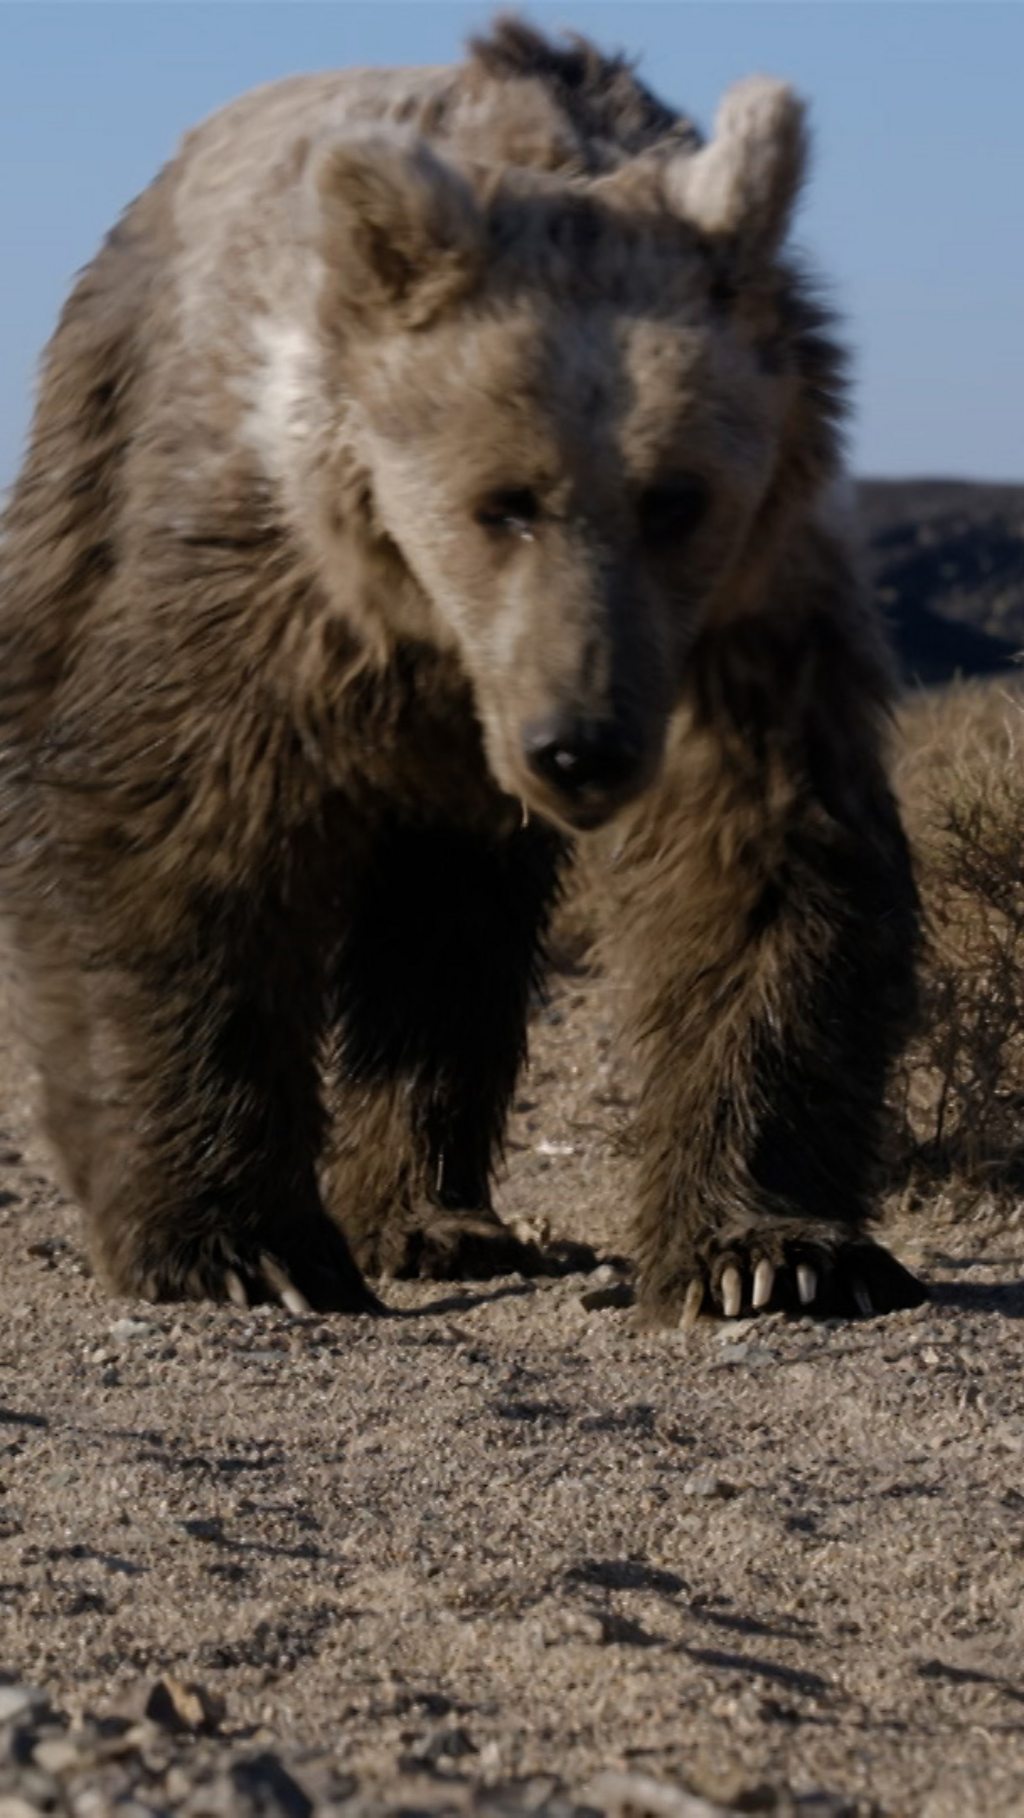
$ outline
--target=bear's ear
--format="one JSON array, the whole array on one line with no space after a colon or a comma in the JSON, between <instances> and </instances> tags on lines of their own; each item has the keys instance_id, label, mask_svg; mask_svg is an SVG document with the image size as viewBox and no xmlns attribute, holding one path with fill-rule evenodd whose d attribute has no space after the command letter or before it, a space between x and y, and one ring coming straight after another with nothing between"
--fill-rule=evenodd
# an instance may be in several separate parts
<instances>
[{"instance_id":1,"label":"bear's ear","mask_svg":"<svg viewBox=\"0 0 1024 1818\"><path fill-rule=\"evenodd\" d=\"M681 152L672 159L665 172L666 193L672 208L712 240L731 242L741 254L770 258L784 240L805 172L807 160L807 135L804 105L788 85L768 77L751 77L728 89L717 113L714 137L697 153Z\"/></svg>"},{"instance_id":2,"label":"bear's ear","mask_svg":"<svg viewBox=\"0 0 1024 1818\"><path fill-rule=\"evenodd\" d=\"M325 268L320 314L328 331L338 332L354 325L367 330L395 325L420 327L471 287L483 263L485 232L483 217L467 181L415 137L377 129L336 139L313 159L311 175L316 215L314 233Z\"/></svg>"}]
</instances>

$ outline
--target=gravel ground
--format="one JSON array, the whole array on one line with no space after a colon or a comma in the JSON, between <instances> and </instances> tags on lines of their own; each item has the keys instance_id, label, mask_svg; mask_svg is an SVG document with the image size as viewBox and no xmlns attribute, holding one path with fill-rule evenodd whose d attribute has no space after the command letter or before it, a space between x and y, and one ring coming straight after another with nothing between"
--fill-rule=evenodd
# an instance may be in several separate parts
<instances>
[{"instance_id":1,"label":"gravel ground","mask_svg":"<svg viewBox=\"0 0 1024 1818\"><path fill-rule=\"evenodd\" d=\"M6 1256L6 1317L0 1327L0 1704L0 1818L43 1812L148 1814L649 1813L655 1818L709 1818L714 1812L949 1818L1024 1813L1024 1298L1021 1224L920 1214L893 1241L937 1286L930 1306L870 1323L704 1322L692 1336L637 1332L613 1264L595 1274L464 1287L391 1285L388 1321L112 1303L88 1280L76 1217L49 1185L28 1134L25 1084L13 1059L0 1069L0 1221ZM502 1208L613 1252L624 1242L625 1177L610 1140L626 1091L609 1056L608 1007L598 985L567 980L541 1021L510 1150Z\"/></svg>"}]
</instances>

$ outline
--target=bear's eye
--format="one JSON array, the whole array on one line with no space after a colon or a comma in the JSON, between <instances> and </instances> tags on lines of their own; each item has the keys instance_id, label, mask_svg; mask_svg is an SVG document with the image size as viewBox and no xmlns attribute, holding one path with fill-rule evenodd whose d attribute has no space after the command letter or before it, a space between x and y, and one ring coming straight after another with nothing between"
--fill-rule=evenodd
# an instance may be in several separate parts
<instances>
[{"instance_id":1,"label":"bear's eye","mask_svg":"<svg viewBox=\"0 0 1024 1818\"><path fill-rule=\"evenodd\" d=\"M708 501L707 489L701 480L687 479L649 488L641 495L638 508L641 532L645 541L657 547L684 541L696 528L704 515Z\"/></svg>"},{"instance_id":2,"label":"bear's eye","mask_svg":"<svg viewBox=\"0 0 1024 1818\"><path fill-rule=\"evenodd\" d=\"M496 491L488 496L477 506L476 521L486 529L527 538L532 535L534 526L540 514L540 504L536 495L530 488L512 488Z\"/></svg>"}]
</instances>

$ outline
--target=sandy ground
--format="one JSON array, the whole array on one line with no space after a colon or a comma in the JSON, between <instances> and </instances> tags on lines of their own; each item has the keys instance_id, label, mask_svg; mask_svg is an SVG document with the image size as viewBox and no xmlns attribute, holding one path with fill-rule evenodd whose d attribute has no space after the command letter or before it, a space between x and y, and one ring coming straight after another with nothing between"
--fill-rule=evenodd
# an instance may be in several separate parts
<instances>
[{"instance_id":1,"label":"sandy ground","mask_svg":"<svg viewBox=\"0 0 1024 1818\"><path fill-rule=\"evenodd\" d=\"M28 1133L25 1083L9 1058L0 1073L0 1220L5 1260L5 1316L0 1326L0 1666L53 1704L0 1683L0 1818L37 1812L207 1813L648 1811L674 1818L716 1811L950 1817L1024 1813L1024 1227L921 1219L893 1241L936 1285L927 1308L868 1323L704 1322L693 1336L638 1333L627 1308L585 1306L593 1277L388 1289L398 1315L384 1322L112 1303L87 1279L77 1219L48 1184ZM622 1108L601 987L567 980L541 1022L514 1129L502 1209L614 1248L623 1240L629 1189L608 1137ZM204 1689L181 1734L131 1719L163 1674Z\"/></svg>"}]
</instances>

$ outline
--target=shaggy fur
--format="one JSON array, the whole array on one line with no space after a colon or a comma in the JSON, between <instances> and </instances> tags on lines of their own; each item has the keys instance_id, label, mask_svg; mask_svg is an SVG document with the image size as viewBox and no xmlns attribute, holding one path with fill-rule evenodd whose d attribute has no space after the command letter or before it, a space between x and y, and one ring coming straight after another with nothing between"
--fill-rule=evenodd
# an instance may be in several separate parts
<instances>
[{"instance_id":1,"label":"shaggy fur","mask_svg":"<svg viewBox=\"0 0 1024 1818\"><path fill-rule=\"evenodd\" d=\"M88 1210L98 1268L121 1293L370 1307L362 1270L480 1271L529 1262L491 1210L490 1184L560 876L583 849L609 903L609 963L626 969L645 1069L637 1132L640 1293L658 1318L729 1297L732 1264L749 1303L758 1262L775 1265L774 1299L792 1302L799 1265L816 1269L821 1308L904 1304L918 1288L866 1233L885 1072L911 1012L916 898L882 759L889 671L836 500L842 372L827 320L781 250L805 155L801 109L787 89L760 79L731 94L709 146L616 61L504 21L455 69L300 78L248 96L198 129L113 233L72 294L46 356L31 446L5 523L0 614L0 889L22 1025L42 1082L44 1122L70 1189Z\"/></svg>"}]
</instances>

